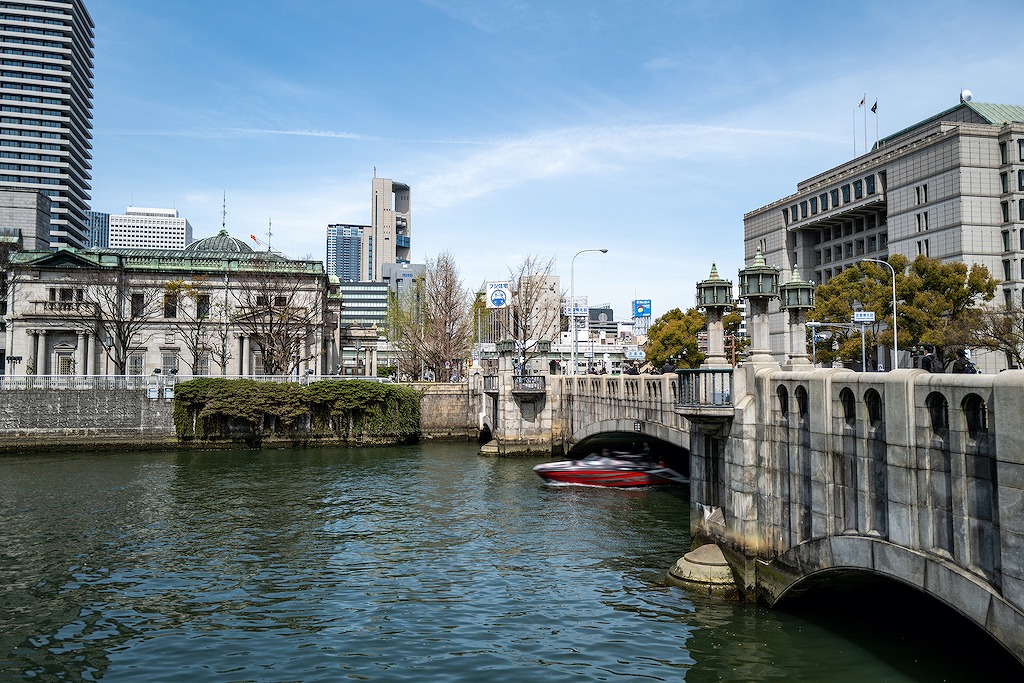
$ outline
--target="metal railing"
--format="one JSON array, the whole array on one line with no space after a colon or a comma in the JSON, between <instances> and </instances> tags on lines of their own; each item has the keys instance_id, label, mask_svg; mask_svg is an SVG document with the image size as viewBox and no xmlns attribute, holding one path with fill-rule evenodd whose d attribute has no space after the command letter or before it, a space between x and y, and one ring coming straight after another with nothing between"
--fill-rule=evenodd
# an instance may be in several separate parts
<instances>
[{"instance_id":1,"label":"metal railing","mask_svg":"<svg viewBox=\"0 0 1024 683\"><path fill-rule=\"evenodd\" d=\"M95 375L87 376L65 375L0 375L0 390L82 390L105 389L144 389L155 380L153 376L133 375Z\"/></svg>"},{"instance_id":2,"label":"metal railing","mask_svg":"<svg viewBox=\"0 0 1024 683\"><path fill-rule=\"evenodd\" d=\"M486 392L497 392L499 389L498 375L485 375L483 378L483 390Z\"/></svg>"},{"instance_id":3,"label":"metal railing","mask_svg":"<svg viewBox=\"0 0 1024 683\"><path fill-rule=\"evenodd\" d=\"M0 390L21 390L32 389L65 390L120 389L141 389L157 385L168 386L194 379L205 378L230 379L246 379L261 382L292 383L306 383L327 379L341 380L350 379L367 379L358 377L306 375L172 375L147 374L146 375L0 375ZM371 377L368 381L382 381Z\"/></svg>"},{"instance_id":4,"label":"metal railing","mask_svg":"<svg viewBox=\"0 0 1024 683\"><path fill-rule=\"evenodd\" d=\"M678 394L677 405L695 407L732 407L733 385L733 371L730 367L726 369L689 369L675 370L678 377Z\"/></svg>"},{"instance_id":5,"label":"metal railing","mask_svg":"<svg viewBox=\"0 0 1024 683\"><path fill-rule=\"evenodd\" d=\"M543 392L546 388L545 375L515 375L513 378L513 392Z\"/></svg>"}]
</instances>

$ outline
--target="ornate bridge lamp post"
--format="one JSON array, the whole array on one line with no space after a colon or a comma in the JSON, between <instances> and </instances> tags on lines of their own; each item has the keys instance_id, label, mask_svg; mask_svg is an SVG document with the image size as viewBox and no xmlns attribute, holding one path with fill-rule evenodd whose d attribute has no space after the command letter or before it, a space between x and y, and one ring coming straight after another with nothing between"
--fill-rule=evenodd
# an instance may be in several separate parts
<instances>
[{"instance_id":1,"label":"ornate bridge lamp post","mask_svg":"<svg viewBox=\"0 0 1024 683\"><path fill-rule=\"evenodd\" d=\"M703 365L705 367L732 367L725 355L723 318L727 310L733 309L734 303L732 295L733 283L720 277L714 263L708 279L698 283L697 288L698 307L705 308L708 328L708 355Z\"/></svg>"},{"instance_id":2,"label":"ornate bridge lamp post","mask_svg":"<svg viewBox=\"0 0 1024 683\"><path fill-rule=\"evenodd\" d=\"M781 309L788 311L789 321L789 365L805 365L809 363L806 352L806 339L805 324L807 311L814 308L815 284L809 281L801 279L799 269L794 267L790 281L780 286Z\"/></svg>"},{"instance_id":3,"label":"ornate bridge lamp post","mask_svg":"<svg viewBox=\"0 0 1024 683\"><path fill-rule=\"evenodd\" d=\"M741 297L748 302L749 327L751 339L750 363L771 363L776 361L771 354L768 312L769 300L779 297L779 267L767 265L761 251L758 247L753 264L739 271Z\"/></svg>"}]
</instances>

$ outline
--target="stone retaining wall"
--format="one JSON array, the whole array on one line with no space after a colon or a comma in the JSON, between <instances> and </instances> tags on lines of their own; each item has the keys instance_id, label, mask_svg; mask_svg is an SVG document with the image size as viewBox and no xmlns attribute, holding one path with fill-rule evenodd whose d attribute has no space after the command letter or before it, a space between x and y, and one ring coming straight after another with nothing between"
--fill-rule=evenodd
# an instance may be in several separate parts
<instances>
[{"instance_id":1,"label":"stone retaining wall","mask_svg":"<svg viewBox=\"0 0 1024 683\"><path fill-rule=\"evenodd\" d=\"M146 389L105 389L46 389L0 390L0 452L13 453L37 450L176 448L180 446L173 424L173 399L148 399ZM413 387L421 393L421 438L426 439L476 439L478 434L478 417L479 395L471 395L465 384L422 384Z\"/></svg>"}]
</instances>

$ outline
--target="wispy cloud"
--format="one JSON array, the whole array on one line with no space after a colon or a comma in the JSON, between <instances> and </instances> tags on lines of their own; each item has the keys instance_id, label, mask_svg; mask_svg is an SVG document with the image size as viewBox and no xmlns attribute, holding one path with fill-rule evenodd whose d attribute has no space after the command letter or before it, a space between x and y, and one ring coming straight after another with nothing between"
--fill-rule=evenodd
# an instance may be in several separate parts
<instances>
[{"instance_id":1,"label":"wispy cloud","mask_svg":"<svg viewBox=\"0 0 1024 683\"><path fill-rule=\"evenodd\" d=\"M713 156L716 160L750 156L753 141L758 143L759 155L795 140L810 142L824 139L822 135L796 130L744 128L686 124L608 126L550 130L515 139L488 141L486 149L451 162L449 166L419 181L420 195L433 206L444 207L533 180L548 179L564 175L583 176L666 160L704 159Z\"/></svg>"}]
</instances>

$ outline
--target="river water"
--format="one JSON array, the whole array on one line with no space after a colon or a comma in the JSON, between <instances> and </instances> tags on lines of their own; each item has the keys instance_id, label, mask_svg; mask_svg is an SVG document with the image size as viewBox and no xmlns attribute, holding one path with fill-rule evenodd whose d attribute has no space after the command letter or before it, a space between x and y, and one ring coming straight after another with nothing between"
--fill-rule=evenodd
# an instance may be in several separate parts
<instances>
[{"instance_id":1,"label":"river water","mask_svg":"<svg viewBox=\"0 0 1024 683\"><path fill-rule=\"evenodd\" d=\"M0 681L488 681L1003 681L1006 670L1023 680L1013 663L962 624L937 623L926 607L889 597L866 604L864 596L819 598L795 613L718 601L665 584L664 571L689 548L687 489L618 490L544 485L530 469L538 460L481 458L470 444L426 444L401 448L15 456L0 460Z\"/></svg>"}]
</instances>

